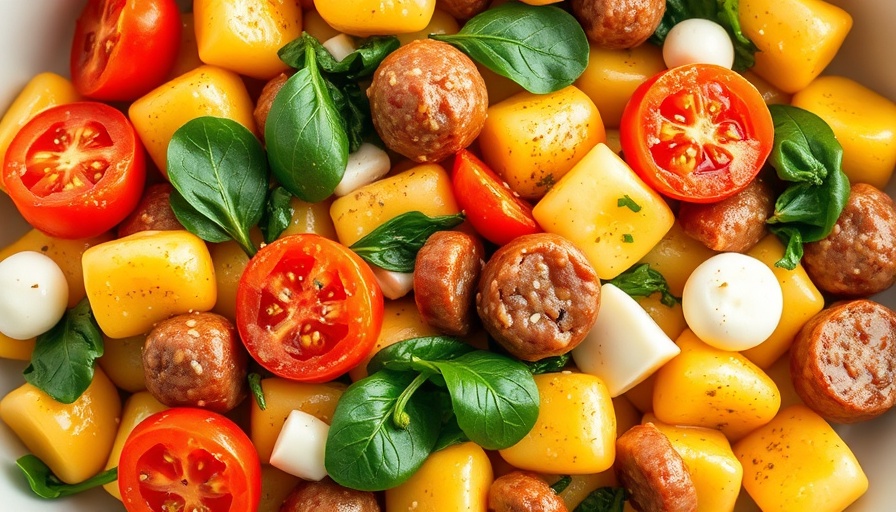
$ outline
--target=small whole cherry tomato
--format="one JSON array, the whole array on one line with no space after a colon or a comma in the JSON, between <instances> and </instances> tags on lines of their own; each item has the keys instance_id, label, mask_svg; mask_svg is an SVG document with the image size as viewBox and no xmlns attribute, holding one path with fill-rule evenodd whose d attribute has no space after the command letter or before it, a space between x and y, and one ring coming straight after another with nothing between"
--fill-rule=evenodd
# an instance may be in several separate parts
<instances>
[{"instance_id":1,"label":"small whole cherry tomato","mask_svg":"<svg viewBox=\"0 0 896 512\"><path fill-rule=\"evenodd\" d=\"M133 210L142 195L146 173L144 149L131 124L120 111L99 102L79 102L49 108L40 113L22 127L10 143L2 169L2 180L12 200L23 217L34 227L52 236L68 239L88 238L100 235L115 226Z\"/></svg>"},{"instance_id":2,"label":"small whole cherry tomato","mask_svg":"<svg viewBox=\"0 0 896 512\"><path fill-rule=\"evenodd\" d=\"M123 503L129 512L165 512L171 510L221 512L257 510L261 495L261 466L257 452L248 436L231 420L217 413L202 409L182 407L169 409L153 414L134 427L123 445L118 467L118 484Z\"/></svg>"},{"instance_id":3,"label":"small whole cherry tomato","mask_svg":"<svg viewBox=\"0 0 896 512\"><path fill-rule=\"evenodd\" d=\"M501 178L482 161L468 150L461 150L455 156L452 177L452 184L456 200L470 223L479 234L494 244L502 245L519 236L543 231L533 217L531 205L520 198L503 182Z\"/></svg>"},{"instance_id":4,"label":"small whole cherry tomato","mask_svg":"<svg viewBox=\"0 0 896 512\"><path fill-rule=\"evenodd\" d=\"M134 100L162 83L177 59L181 36L180 12L175 0L89 0L77 20L70 58L70 71L75 88L83 95L96 99L126 101Z\"/></svg>"},{"instance_id":5,"label":"small whole cherry tomato","mask_svg":"<svg viewBox=\"0 0 896 512\"><path fill-rule=\"evenodd\" d=\"M383 295L369 266L356 254L345 246L316 234L298 234L287 236L263 247L248 263L238 284L236 322L242 340L250 354L265 368L280 377L305 382L325 382L341 375L355 366L370 353L377 339L382 323L384 304Z\"/></svg>"},{"instance_id":6,"label":"small whole cherry tomato","mask_svg":"<svg viewBox=\"0 0 896 512\"><path fill-rule=\"evenodd\" d=\"M625 160L646 183L667 197L684 201L702 203L719 201L738 192L747 186L760 171L773 146L774 128L770 113L761 95L752 84L735 72L720 66L707 64L692 64L669 69L644 82L635 90L624 111L620 127L620 140Z\"/></svg>"}]
</instances>

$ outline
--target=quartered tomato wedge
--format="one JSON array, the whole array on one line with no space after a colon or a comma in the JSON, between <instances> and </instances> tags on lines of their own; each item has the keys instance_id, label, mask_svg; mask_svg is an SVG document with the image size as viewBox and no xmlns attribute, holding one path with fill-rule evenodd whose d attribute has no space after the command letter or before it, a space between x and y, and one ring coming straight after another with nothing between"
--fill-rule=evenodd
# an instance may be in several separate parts
<instances>
[{"instance_id":1,"label":"quartered tomato wedge","mask_svg":"<svg viewBox=\"0 0 896 512\"><path fill-rule=\"evenodd\" d=\"M2 170L3 183L20 213L34 227L52 236L69 239L89 238L102 234L121 222L135 207L142 194L146 174L144 150L131 124L120 111L99 102L79 102L54 107L44 110L23 126L10 143Z\"/></svg>"},{"instance_id":2,"label":"quartered tomato wedge","mask_svg":"<svg viewBox=\"0 0 896 512\"><path fill-rule=\"evenodd\" d=\"M261 495L261 467L258 455L250 439L234 422L219 414L196 408L172 408L152 415L137 425L128 436L123 446L118 467L118 483L123 502L129 512L205 511L212 512L251 511L257 509Z\"/></svg>"},{"instance_id":3,"label":"quartered tomato wedge","mask_svg":"<svg viewBox=\"0 0 896 512\"><path fill-rule=\"evenodd\" d=\"M242 340L250 354L265 368L278 376L302 382L325 382L339 376L355 366L370 353L377 339L382 323L384 303L382 293L370 268L361 258L345 246L315 234L298 234L284 237L262 248L248 263L238 285L236 322Z\"/></svg>"},{"instance_id":4,"label":"quartered tomato wedge","mask_svg":"<svg viewBox=\"0 0 896 512\"><path fill-rule=\"evenodd\" d=\"M477 232L486 239L498 245L503 245L517 237L542 231L532 215L532 207L513 192L494 171L472 153L467 150L461 150L455 156L452 177L452 184L456 199L467 219Z\"/></svg>"},{"instance_id":5,"label":"quartered tomato wedge","mask_svg":"<svg viewBox=\"0 0 896 512\"><path fill-rule=\"evenodd\" d=\"M694 64L670 69L659 74L638 87L625 108L620 128L620 140L625 160L647 184L666 196L683 201L703 203L719 201L744 189L759 172L772 148L774 132L772 119L764 100L754 86L734 71L716 65Z\"/></svg>"},{"instance_id":6,"label":"quartered tomato wedge","mask_svg":"<svg viewBox=\"0 0 896 512\"><path fill-rule=\"evenodd\" d=\"M137 98L163 82L177 57L181 34L181 19L176 0L88 0L77 21L70 57L70 70L73 83L80 94L96 99L129 101Z\"/></svg>"}]
</instances>

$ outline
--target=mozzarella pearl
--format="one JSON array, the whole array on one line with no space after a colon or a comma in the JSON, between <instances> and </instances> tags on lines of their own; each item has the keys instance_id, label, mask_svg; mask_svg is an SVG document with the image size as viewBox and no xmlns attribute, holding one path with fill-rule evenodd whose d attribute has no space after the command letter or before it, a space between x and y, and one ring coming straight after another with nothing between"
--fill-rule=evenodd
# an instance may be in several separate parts
<instances>
[{"instance_id":1,"label":"mozzarella pearl","mask_svg":"<svg viewBox=\"0 0 896 512\"><path fill-rule=\"evenodd\" d=\"M312 415L300 410L292 410L289 414L274 445L270 460L270 464L285 472L306 480L319 481L328 475L324 465L324 459L327 436L330 428L328 424Z\"/></svg>"},{"instance_id":2,"label":"mozzarella pearl","mask_svg":"<svg viewBox=\"0 0 896 512\"><path fill-rule=\"evenodd\" d=\"M709 20L697 18L684 20L674 26L668 33L663 46L663 56L666 66L670 68L693 63L714 64L730 69L734 61L734 48L730 37L726 30L719 24Z\"/></svg>"},{"instance_id":3,"label":"mozzarella pearl","mask_svg":"<svg viewBox=\"0 0 896 512\"><path fill-rule=\"evenodd\" d=\"M346 195L361 187L377 180L389 172L391 166L391 162L387 152L372 144L366 142L361 144L357 151L349 154L346 170L342 178L333 193L338 197Z\"/></svg>"},{"instance_id":4,"label":"mozzarella pearl","mask_svg":"<svg viewBox=\"0 0 896 512\"><path fill-rule=\"evenodd\" d=\"M413 288L413 273L409 273L390 271L374 265L370 265L378 284L383 292L384 297L393 300L400 298L408 294Z\"/></svg>"},{"instance_id":5,"label":"mozzarella pearl","mask_svg":"<svg viewBox=\"0 0 896 512\"><path fill-rule=\"evenodd\" d=\"M682 297L682 307L686 322L695 335L707 344L723 350L738 351L749 349L761 343L771 335L779 323L783 308L783 297L780 285L770 268L755 258L739 253L722 253L709 258L695 269L686 282Z\"/></svg>"},{"instance_id":6,"label":"mozzarella pearl","mask_svg":"<svg viewBox=\"0 0 896 512\"><path fill-rule=\"evenodd\" d=\"M25 340L47 332L61 319L66 310L69 291L65 275L55 261L41 253L33 251L24 251L12 255L0 262L0 333L14 339Z\"/></svg>"}]
</instances>

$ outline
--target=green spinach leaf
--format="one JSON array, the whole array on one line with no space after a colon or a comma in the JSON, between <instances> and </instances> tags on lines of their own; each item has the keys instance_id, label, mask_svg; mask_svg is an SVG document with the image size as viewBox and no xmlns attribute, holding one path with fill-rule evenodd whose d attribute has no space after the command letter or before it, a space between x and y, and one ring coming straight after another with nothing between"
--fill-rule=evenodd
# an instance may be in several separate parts
<instances>
[{"instance_id":1,"label":"green spinach leaf","mask_svg":"<svg viewBox=\"0 0 896 512\"><path fill-rule=\"evenodd\" d=\"M418 211L412 211L397 216L382 224L349 247L366 261L387 270L398 272L413 272L416 254L430 236L437 231L449 229L459 225L464 219L463 213L433 217L428 216Z\"/></svg>"},{"instance_id":2,"label":"green spinach leaf","mask_svg":"<svg viewBox=\"0 0 896 512\"><path fill-rule=\"evenodd\" d=\"M429 361L455 359L460 356L478 350L474 347L454 338L442 336L420 337L407 339L383 348L373 356L367 366L368 374L373 374L382 369L405 371L420 368L412 365L416 361L424 360Z\"/></svg>"},{"instance_id":3,"label":"green spinach leaf","mask_svg":"<svg viewBox=\"0 0 896 512\"><path fill-rule=\"evenodd\" d=\"M233 120L206 116L190 120L175 132L167 150L167 169L169 180L180 195L197 212L218 226L239 244L248 255L254 255L257 250L249 235L249 230L258 223L262 215L268 187L267 169L264 151L258 139L246 128ZM177 208L176 198L171 207Z\"/></svg>"},{"instance_id":4,"label":"green spinach leaf","mask_svg":"<svg viewBox=\"0 0 896 512\"><path fill-rule=\"evenodd\" d=\"M767 220L770 231L776 234L786 246L785 255L774 265L789 269L795 268L803 254L802 243L820 241L830 233L848 200L850 189L849 181L842 169L842 148L828 124L815 114L800 108L787 105L769 105L775 127L774 144L769 160L781 179L793 183L776 199L774 215Z\"/></svg>"},{"instance_id":5,"label":"green spinach leaf","mask_svg":"<svg viewBox=\"0 0 896 512\"><path fill-rule=\"evenodd\" d=\"M568 352L558 356L547 357L533 362L523 362L527 367L532 375L535 375L562 371L566 366L570 358L570 353Z\"/></svg>"},{"instance_id":6,"label":"green spinach leaf","mask_svg":"<svg viewBox=\"0 0 896 512\"><path fill-rule=\"evenodd\" d=\"M523 438L535 424L539 409L539 393L531 374L525 365L513 359L486 351L475 351L447 361L430 361L439 371L447 384L458 425L470 439L486 449L502 449L513 445Z\"/></svg>"},{"instance_id":7,"label":"green spinach leaf","mask_svg":"<svg viewBox=\"0 0 896 512\"><path fill-rule=\"evenodd\" d=\"M572 480L571 476L567 475L564 475L553 484L552 483L551 488L555 494L559 494L565 490L571 484Z\"/></svg>"},{"instance_id":8,"label":"green spinach leaf","mask_svg":"<svg viewBox=\"0 0 896 512\"><path fill-rule=\"evenodd\" d=\"M102 334L93 316L88 300L84 298L74 307L68 310L57 324L47 332L37 337L30 363L24 371L25 380L45 392L58 402L68 404L75 402L91 384L94 374L94 363L104 352Z\"/></svg>"},{"instance_id":9,"label":"green spinach leaf","mask_svg":"<svg viewBox=\"0 0 896 512\"><path fill-rule=\"evenodd\" d=\"M744 35L740 27L739 10L739 0L667 0L665 13L659 25L650 39L652 43L661 46L672 27L684 20L694 18L708 19L721 25L728 33L734 45L735 54L734 69L740 71L747 69L753 66L755 62L754 54L759 50L750 39Z\"/></svg>"},{"instance_id":10,"label":"green spinach leaf","mask_svg":"<svg viewBox=\"0 0 896 512\"><path fill-rule=\"evenodd\" d=\"M104 471L82 482L75 484L66 484L53 474L50 468L41 460L32 454L28 454L17 459L16 464L22 470L33 492L40 497L46 499L54 499L72 495L113 482L117 479L117 467Z\"/></svg>"},{"instance_id":11,"label":"green spinach leaf","mask_svg":"<svg viewBox=\"0 0 896 512\"><path fill-rule=\"evenodd\" d=\"M620 487L601 487L590 493L572 512L623 512L625 500L627 499L627 494L624 488Z\"/></svg>"},{"instance_id":12,"label":"green spinach leaf","mask_svg":"<svg viewBox=\"0 0 896 512\"><path fill-rule=\"evenodd\" d=\"M277 186L270 190L259 226L264 238L265 243L273 243L291 223L294 210L292 206L292 199L294 196L281 186Z\"/></svg>"},{"instance_id":13,"label":"green spinach leaf","mask_svg":"<svg viewBox=\"0 0 896 512\"><path fill-rule=\"evenodd\" d=\"M532 93L547 93L559 90L573 83L583 72L588 64L589 48L587 37L577 20L569 13L555 6L533 6L518 2L509 2L492 9L486 10L469 20L458 33L447 35L430 34L431 38L449 43L458 48L472 58L496 73L513 80Z\"/></svg>"},{"instance_id":14,"label":"green spinach leaf","mask_svg":"<svg viewBox=\"0 0 896 512\"><path fill-rule=\"evenodd\" d=\"M344 122L333 100L328 83L321 75L316 62L315 52L309 44L304 44L305 66L288 79L272 103L265 129L265 137L271 171L283 187L299 198L309 202L318 202L331 195L343 176L346 168L349 150L349 141ZM301 40L314 39L305 34Z\"/></svg>"},{"instance_id":15,"label":"green spinach leaf","mask_svg":"<svg viewBox=\"0 0 896 512\"><path fill-rule=\"evenodd\" d=\"M659 272L650 268L649 264L645 263L636 266L622 273L608 282L619 288L630 296L637 297L646 297L658 292L662 294L661 303L669 307L674 307L676 304L681 302L681 298L673 295L663 275Z\"/></svg>"},{"instance_id":16,"label":"green spinach leaf","mask_svg":"<svg viewBox=\"0 0 896 512\"><path fill-rule=\"evenodd\" d=\"M217 224L198 211L176 190L172 190L169 200L172 210L178 220L184 227L188 231L208 242L217 243L229 241L233 238Z\"/></svg>"},{"instance_id":17,"label":"green spinach leaf","mask_svg":"<svg viewBox=\"0 0 896 512\"><path fill-rule=\"evenodd\" d=\"M349 83L338 85L325 80L334 104L341 117L348 139L350 152L356 151L368 136L375 132L371 118L369 102L365 92L355 83Z\"/></svg>"},{"instance_id":18,"label":"green spinach leaf","mask_svg":"<svg viewBox=\"0 0 896 512\"><path fill-rule=\"evenodd\" d=\"M377 491L397 486L416 472L431 452L437 441L440 429L438 404L419 393L405 394L418 378L412 373L383 370L350 385L339 400L334 413L325 449L325 466L332 479L345 486L361 490ZM405 416L400 427L393 419L396 414Z\"/></svg>"},{"instance_id":19,"label":"green spinach leaf","mask_svg":"<svg viewBox=\"0 0 896 512\"><path fill-rule=\"evenodd\" d=\"M304 68L306 64L306 48L310 47L314 51L317 63L321 70L333 78L355 81L366 77L372 74L386 56L400 46L400 41L394 36L372 36L359 41L356 49L338 62L319 41L305 32L301 37L285 45L278 53L281 60L288 65L296 69Z\"/></svg>"}]
</instances>

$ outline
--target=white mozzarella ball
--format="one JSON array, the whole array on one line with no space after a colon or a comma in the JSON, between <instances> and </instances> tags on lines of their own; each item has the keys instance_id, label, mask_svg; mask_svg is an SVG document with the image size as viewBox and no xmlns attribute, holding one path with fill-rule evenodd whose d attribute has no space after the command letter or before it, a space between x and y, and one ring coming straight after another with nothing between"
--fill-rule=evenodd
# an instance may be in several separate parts
<instances>
[{"instance_id":1,"label":"white mozzarella ball","mask_svg":"<svg viewBox=\"0 0 896 512\"><path fill-rule=\"evenodd\" d=\"M55 261L41 253L33 251L24 251L12 255L0 262L0 332L13 339L25 340L44 333L54 326L62 317L66 310L69 292L65 275Z\"/></svg>"},{"instance_id":2,"label":"white mozzarella ball","mask_svg":"<svg viewBox=\"0 0 896 512\"><path fill-rule=\"evenodd\" d=\"M607 283L601 286L601 302L596 322L583 341L573 349L571 355L577 366L582 372L597 376L605 382L612 398L620 395L644 380L679 353L680 349L662 330L637 301L614 285Z\"/></svg>"},{"instance_id":3,"label":"white mozzarella ball","mask_svg":"<svg viewBox=\"0 0 896 512\"><path fill-rule=\"evenodd\" d=\"M270 464L285 472L306 480L319 481L328 475L324 463L326 441L330 427L327 423L308 413L298 410L292 410L287 417L275 443L270 459Z\"/></svg>"},{"instance_id":4,"label":"white mozzarella ball","mask_svg":"<svg viewBox=\"0 0 896 512\"><path fill-rule=\"evenodd\" d=\"M365 185L373 182L387 174L391 167L390 159L387 153L375 145L366 142L361 144L358 150L349 155L345 172L340 182L334 190L334 194L338 197L346 195Z\"/></svg>"},{"instance_id":5,"label":"white mozzarella ball","mask_svg":"<svg viewBox=\"0 0 896 512\"><path fill-rule=\"evenodd\" d=\"M333 56L336 61L342 61L347 56L356 50L354 40L349 36L345 34L339 34L322 42L322 46Z\"/></svg>"},{"instance_id":6,"label":"white mozzarella ball","mask_svg":"<svg viewBox=\"0 0 896 512\"><path fill-rule=\"evenodd\" d=\"M722 26L710 20L697 18L683 20L671 28L663 44L663 56L666 66L670 68L693 63L714 64L730 69L734 61L734 48L730 36Z\"/></svg>"},{"instance_id":7,"label":"white mozzarella ball","mask_svg":"<svg viewBox=\"0 0 896 512\"><path fill-rule=\"evenodd\" d=\"M378 284L383 292L384 297L394 300L402 297L408 294L413 288L413 273L409 273L390 271L374 265L370 265Z\"/></svg>"},{"instance_id":8,"label":"white mozzarella ball","mask_svg":"<svg viewBox=\"0 0 896 512\"><path fill-rule=\"evenodd\" d=\"M754 347L769 337L778 325L783 311L783 296L779 282L770 268L755 258L739 253L722 253L709 258L695 269L686 282L682 297L682 304L685 320L696 336L706 343L722 350L739 351Z\"/></svg>"}]
</instances>

